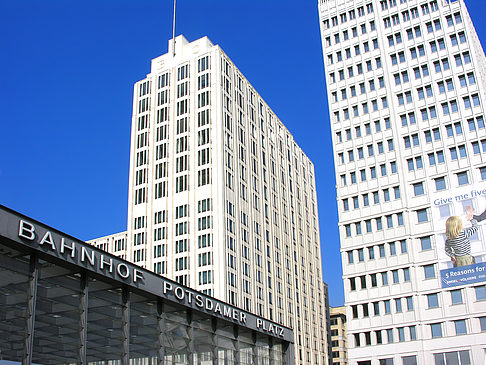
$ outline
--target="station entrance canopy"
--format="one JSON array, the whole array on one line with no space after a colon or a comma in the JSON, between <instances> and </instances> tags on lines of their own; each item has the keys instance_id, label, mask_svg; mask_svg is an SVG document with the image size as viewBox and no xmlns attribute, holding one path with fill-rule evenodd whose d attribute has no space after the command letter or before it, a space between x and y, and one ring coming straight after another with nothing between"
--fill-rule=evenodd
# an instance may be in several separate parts
<instances>
[{"instance_id":1,"label":"station entrance canopy","mask_svg":"<svg viewBox=\"0 0 486 365\"><path fill-rule=\"evenodd\" d=\"M18 361L27 364L107 363L114 364L188 364L192 365L227 364L289 365L294 362L292 330L249 313L155 274L0 205L0 360Z\"/></svg>"}]
</instances>

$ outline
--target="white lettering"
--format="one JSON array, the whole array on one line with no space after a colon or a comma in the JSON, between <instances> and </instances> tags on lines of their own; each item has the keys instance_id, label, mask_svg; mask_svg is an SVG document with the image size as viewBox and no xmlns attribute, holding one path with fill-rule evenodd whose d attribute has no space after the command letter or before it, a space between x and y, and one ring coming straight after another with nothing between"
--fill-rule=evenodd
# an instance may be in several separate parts
<instances>
[{"instance_id":1,"label":"white lettering","mask_svg":"<svg viewBox=\"0 0 486 365\"><path fill-rule=\"evenodd\" d=\"M180 287L176 287L174 291L174 294L177 299L182 300L184 299L184 290Z\"/></svg>"},{"instance_id":2,"label":"white lettering","mask_svg":"<svg viewBox=\"0 0 486 365\"><path fill-rule=\"evenodd\" d=\"M281 327L279 327L279 331L278 335L281 337L285 336L284 335L284 329Z\"/></svg>"},{"instance_id":3,"label":"white lettering","mask_svg":"<svg viewBox=\"0 0 486 365\"><path fill-rule=\"evenodd\" d=\"M195 302L196 306L200 307L201 308L205 307L204 306L203 297L200 295L196 295L195 298Z\"/></svg>"},{"instance_id":4,"label":"white lettering","mask_svg":"<svg viewBox=\"0 0 486 365\"><path fill-rule=\"evenodd\" d=\"M245 313L241 312L240 313L240 322L245 323L246 323L247 318Z\"/></svg>"},{"instance_id":5,"label":"white lettering","mask_svg":"<svg viewBox=\"0 0 486 365\"><path fill-rule=\"evenodd\" d=\"M185 292L187 296L188 300L188 303L191 304L192 302L192 297L193 293L187 290Z\"/></svg>"},{"instance_id":6,"label":"white lettering","mask_svg":"<svg viewBox=\"0 0 486 365\"><path fill-rule=\"evenodd\" d=\"M26 222L22 220L20 220L19 227L19 231L18 236L30 240L34 240L35 238L35 227L29 223Z\"/></svg>"},{"instance_id":7,"label":"white lettering","mask_svg":"<svg viewBox=\"0 0 486 365\"><path fill-rule=\"evenodd\" d=\"M212 310L213 308L213 303L210 299L206 298L205 303L205 308L208 310Z\"/></svg>"},{"instance_id":8,"label":"white lettering","mask_svg":"<svg viewBox=\"0 0 486 365\"><path fill-rule=\"evenodd\" d=\"M143 273L140 271L136 269L135 268L133 273L134 277L133 281L136 282L137 282L137 279L143 279Z\"/></svg>"},{"instance_id":9,"label":"white lettering","mask_svg":"<svg viewBox=\"0 0 486 365\"><path fill-rule=\"evenodd\" d=\"M56 250L55 244L50 231L47 231L41 241L40 241L39 245L43 245L45 243L49 244L53 250Z\"/></svg>"},{"instance_id":10,"label":"white lettering","mask_svg":"<svg viewBox=\"0 0 486 365\"><path fill-rule=\"evenodd\" d=\"M233 309L233 313L232 317L234 321L235 320L237 321L239 317L238 312L238 311Z\"/></svg>"},{"instance_id":11,"label":"white lettering","mask_svg":"<svg viewBox=\"0 0 486 365\"><path fill-rule=\"evenodd\" d=\"M105 261L104 258L106 257L102 254L100 258L100 269L103 270L106 263L107 264L109 265L109 272L111 273L113 269L113 261L110 257L109 261Z\"/></svg>"},{"instance_id":12,"label":"white lettering","mask_svg":"<svg viewBox=\"0 0 486 365\"><path fill-rule=\"evenodd\" d=\"M220 313L218 314L222 315L221 306L219 303L216 303L214 310L215 313Z\"/></svg>"},{"instance_id":13,"label":"white lettering","mask_svg":"<svg viewBox=\"0 0 486 365\"><path fill-rule=\"evenodd\" d=\"M88 249L87 251L86 247L81 247L81 262L84 262L86 258L87 258L91 265L94 266L95 259L94 256L94 251L90 250L91 257L90 255L89 257Z\"/></svg>"},{"instance_id":14,"label":"white lettering","mask_svg":"<svg viewBox=\"0 0 486 365\"><path fill-rule=\"evenodd\" d=\"M256 322L256 326L257 328L261 328L263 324L263 320L262 319L258 319L257 317Z\"/></svg>"},{"instance_id":15,"label":"white lettering","mask_svg":"<svg viewBox=\"0 0 486 365\"><path fill-rule=\"evenodd\" d=\"M130 274L129 269L127 265L122 263L119 263L117 266L117 272L120 277L125 278L125 279L129 277ZM122 272L122 267L123 269L124 272Z\"/></svg>"},{"instance_id":16,"label":"white lettering","mask_svg":"<svg viewBox=\"0 0 486 365\"><path fill-rule=\"evenodd\" d=\"M227 306L225 306L223 307L224 311L223 315L226 317L232 318L231 317L231 308Z\"/></svg>"},{"instance_id":17,"label":"white lettering","mask_svg":"<svg viewBox=\"0 0 486 365\"><path fill-rule=\"evenodd\" d=\"M71 246L67 245L66 244L64 237L62 238L61 239L61 245L60 252L63 253L65 252L65 249L67 249L71 251L71 258L74 258L75 256L75 244L73 241Z\"/></svg>"},{"instance_id":18,"label":"white lettering","mask_svg":"<svg viewBox=\"0 0 486 365\"><path fill-rule=\"evenodd\" d=\"M169 291L172 291L173 287L172 286L169 282L164 281L163 293L165 294Z\"/></svg>"}]
</instances>

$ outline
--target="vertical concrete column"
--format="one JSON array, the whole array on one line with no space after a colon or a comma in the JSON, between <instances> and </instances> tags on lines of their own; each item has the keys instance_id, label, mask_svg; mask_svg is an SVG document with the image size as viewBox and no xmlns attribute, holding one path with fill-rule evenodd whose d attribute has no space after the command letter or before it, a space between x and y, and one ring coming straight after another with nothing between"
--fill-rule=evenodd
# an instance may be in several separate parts
<instances>
[{"instance_id":1,"label":"vertical concrete column","mask_svg":"<svg viewBox=\"0 0 486 365\"><path fill-rule=\"evenodd\" d=\"M24 349L22 359L22 365L31 365L32 361L33 351L34 329L35 323L35 315L37 296L37 287L39 272L39 264L37 254L32 254L30 257L29 268L29 272L26 315L26 323L24 341Z\"/></svg>"}]
</instances>

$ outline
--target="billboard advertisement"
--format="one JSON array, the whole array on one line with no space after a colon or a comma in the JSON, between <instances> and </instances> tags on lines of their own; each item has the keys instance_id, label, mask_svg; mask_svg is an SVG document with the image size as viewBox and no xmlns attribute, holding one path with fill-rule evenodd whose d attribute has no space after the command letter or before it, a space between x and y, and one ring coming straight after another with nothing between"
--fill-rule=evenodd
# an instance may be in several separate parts
<instances>
[{"instance_id":1,"label":"billboard advertisement","mask_svg":"<svg viewBox=\"0 0 486 365\"><path fill-rule=\"evenodd\" d=\"M448 190L436 193L432 197L432 216L435 232L436 246L441 283L443 288L464 285L486 281L486 183Z\"/></svg>"}]
</instances>

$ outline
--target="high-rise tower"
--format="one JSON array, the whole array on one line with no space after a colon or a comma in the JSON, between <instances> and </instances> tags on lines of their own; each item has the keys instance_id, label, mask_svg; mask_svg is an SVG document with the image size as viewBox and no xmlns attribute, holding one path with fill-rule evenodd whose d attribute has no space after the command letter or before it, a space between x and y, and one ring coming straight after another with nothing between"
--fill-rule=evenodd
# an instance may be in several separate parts
<instances>
[{"instance_id":1,"label":"high-rise tower","mask_svg":"<svg viewBox=\"0 0 486 365\"><path fill-rule=\"evenodd\" d=\"M486 203L482 195L486 186L486 133L484 121L485 85L485 56L463 1L429 0L319 0L319 11L336 172L337 196L349 343L349 364L484 364L486 337L486 276L482 275L486 264L486 232L481 221L476 231L474 219L469 223L468 206L478 214L485 210ZM451 216L459 216L471 237L464 239L462 248L446 240L446 221Z\"/></svg>"},{"instance_id":2,"label":"high-rise tower","mask_svg":"<svg viewBox=\"0 0 486 365\"><path fill-rule=\"evenodd\" d=\"M205 37L190 43L182 35L175 39L175 50L152 60L151 74L134 85L127 234L105 237L91 242L138 264L193 288L294 329L296 364L327 364L326 332L314 166L284 126L219 46L213 44ZM168 49L173 50L171 40Z\"/></svg>"}]
</instances>

